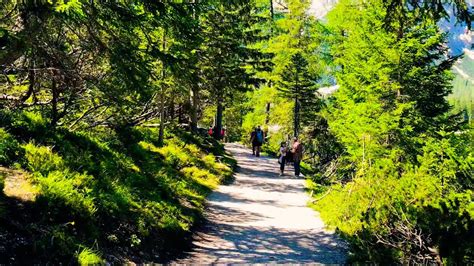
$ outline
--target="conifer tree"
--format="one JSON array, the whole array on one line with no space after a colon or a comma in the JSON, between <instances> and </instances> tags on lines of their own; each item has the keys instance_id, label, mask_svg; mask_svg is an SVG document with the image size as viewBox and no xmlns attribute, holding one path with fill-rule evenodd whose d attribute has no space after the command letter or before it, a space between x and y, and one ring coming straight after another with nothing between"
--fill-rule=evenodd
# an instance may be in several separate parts
<instances>
[{"instance_id":1,"label":"conifer tree","mask_svg":"<svg viewBox=\"0 0 474 266\"><path fill-rule=\"evenodd\" d=\"M300 53L298 53L292 56L290 64L287 65L281 75L281 81L278 89L283 96L293 100L294 101L293 122L294 136L299 136L301 123L308 122L318 110L320 106L320 101L317 95L317 88L314 77L311 76L308 70L308 63Z\"/></svg>"},{"instance_id":2,"label":"conifer tree","mask_svg":"<svg viewBox=\"0 0 474 266\"><path fill-rule=\"evenodd\" d=\"M214 138L221 139L221 133L224 109L228 98L233 96L234 91L244 91L249 89L252 84L258 83L258 81L254 76L254 72L249 66L251 60L258 64L260 52L248 46L254 41L257 33L252 30L256 21L253 15L253 2L249 3L246 1L232 1L219 3L211 7L203 19L203 32L204 42L200 50L201 61L199 65L202 74L211 96L211 100L216 106Z\"/></svg>"}]
</instances>

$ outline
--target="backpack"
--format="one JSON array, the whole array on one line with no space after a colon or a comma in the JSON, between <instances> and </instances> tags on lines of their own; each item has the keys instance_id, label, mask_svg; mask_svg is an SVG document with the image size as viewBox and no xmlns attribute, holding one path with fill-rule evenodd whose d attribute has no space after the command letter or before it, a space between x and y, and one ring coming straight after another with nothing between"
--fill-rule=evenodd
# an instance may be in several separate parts
<instances>
[{"instance_id":1,"label":"backpack","mask_svg":"<svg viewBox=\"0 0 474 266\"><path fill-rule=\"evenodd\" d=\"M263 131L257 131L256 136L256 137L258 141L258 142L262 143L263 141Z\"/></svg>"}]
</instances>

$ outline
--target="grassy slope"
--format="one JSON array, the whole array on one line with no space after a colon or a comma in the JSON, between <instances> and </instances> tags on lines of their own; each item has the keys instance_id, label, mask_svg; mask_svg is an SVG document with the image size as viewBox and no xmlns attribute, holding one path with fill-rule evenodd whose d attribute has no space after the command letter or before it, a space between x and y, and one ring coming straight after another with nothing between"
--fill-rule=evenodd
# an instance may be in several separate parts
<instances>
[{"instance_id":1,"label":"grassy slope","mask_svg":"<svg viewBox=\"0 0 474 266\"><path fill-rule=\"evenodd\" d=\"M157 146L157 132L152 129L137 128L117 133L106 130L102 132L71 132L65 129L49 130L39 115L30 113L15 116L2 114L1 118L0 143L0 164L26 171L29 179L39 192L34 201L23 202L17 199L0 194L0 239L0 263L57 262L73 262L92 263L106 259L111 262L129 259L136 261L161 260L169 251L179 247L195 222L199 220L205 198L220 182L231 177L233 161L225 156L221 145L210 140L179 131L167 134L165 145L161 148Z\"/></svg>"}]
</instances>

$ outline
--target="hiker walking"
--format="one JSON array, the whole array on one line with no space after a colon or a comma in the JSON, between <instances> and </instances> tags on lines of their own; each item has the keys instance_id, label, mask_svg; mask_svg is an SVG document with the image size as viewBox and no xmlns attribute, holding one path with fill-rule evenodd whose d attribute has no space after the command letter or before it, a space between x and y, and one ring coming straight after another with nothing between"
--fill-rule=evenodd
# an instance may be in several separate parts
<instances>
[{"instance_id":1,"label":"hiker walking","mask_svg":"<svg viewBox=\"0 0 474 266\"><path fill-rule=\"evenodd\" d=\"M251 132L250 137L250 142L252 146L252 154L255 155L256 145L256 128Z\"/></svg>"},{"instance_id":2,"label":"hiker walking","mask_svg":"<svg viewBox=\"0 0 474 266\"><path fill-rule=\"evenodd\" d=\"M258 126L255 130L255 131L251 133L251 139L253 155L260 157L261 147L264 141L264 132L262 131L260 126Z\"/></svg>"},{"instance_id":3,"label":"hiker walking","mask_svg":"<svg viewBox=\"0 0 474 266\"><path fill-rule=\"evenodd\" d=\"M286 162L286 158L288 150L286 143L287 142L282 142L280 146L279 154L279 158L278 161L280 165L280 176L283 176L284 174L284 170Z\"/></svg>"},{"instance_id":4,"label":"hiker walking","mask_svg":"<svg viewBox=\"0 0 474 266\"><path fill-rule=\"evenodd\" d=\"M300 163L302 159L303 155L303 149L302 145L299 141L298 137L294 137L294 139L291 151L293 155L294 166L295 174L296 177L299 177L300 173Z\"/></svg>"}]
</instances>

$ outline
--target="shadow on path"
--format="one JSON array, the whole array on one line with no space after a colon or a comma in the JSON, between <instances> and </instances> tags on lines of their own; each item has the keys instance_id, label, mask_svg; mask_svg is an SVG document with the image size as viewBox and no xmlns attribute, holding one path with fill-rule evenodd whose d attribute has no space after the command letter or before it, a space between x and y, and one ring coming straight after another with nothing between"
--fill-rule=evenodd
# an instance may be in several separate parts
<instances>
[{"instance_id":1,"label":"shadow on path","mask_svg":"<svg viewBox=\"0 0 474 266\"><path fill-rule=\"evenodd\" d=\"M326 231L318 213L306 206L309 199L308 195L304 192L304 180L293 178L289 174L282 177L278 176L278 164L275 159L262 157L258 158L252 156L249 151L239 144L229 144L225 147L237 160L239 166L234 184L222 186L209 197L205 223L195 234L191 249L173 262L178 264L199 263L327 263L345 263L347 251L345 243L339 239L334 233Z\"/></svg>"}]
</instances>

